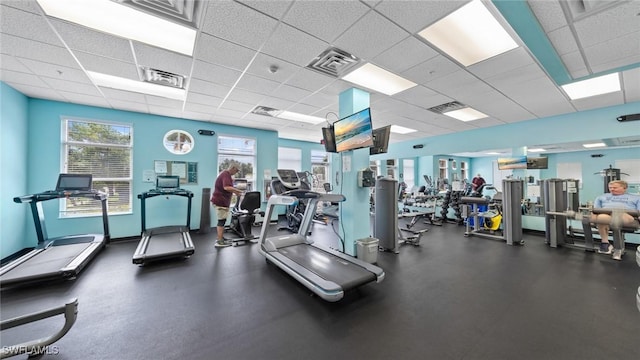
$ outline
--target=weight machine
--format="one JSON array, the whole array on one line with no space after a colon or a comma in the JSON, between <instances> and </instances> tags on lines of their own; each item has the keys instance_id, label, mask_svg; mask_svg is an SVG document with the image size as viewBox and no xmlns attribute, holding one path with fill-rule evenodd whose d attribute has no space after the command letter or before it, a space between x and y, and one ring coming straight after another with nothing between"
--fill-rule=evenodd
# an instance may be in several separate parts
<instances>
[{"instance_id":1,"label":"weight machine","mask_svg":"<svg viewBox=\"0 0 640 360\"><path fill-rule=\"evenodd\" d=\"M524 245L522 226L522 217L521 204L523 196L523 188L524 182L520 179L505 179L503 182L503 195L501 200L501 204L494 204L499 210L489 210L483 213L479 209L479 205L490 205L491 201L488 199L480 197L462 197L461 202L463 205L463 216L467 218L464 236L478 236L496 240L504 241L509 245ZM502 230L500 231L498 224L492 224L487 228L481 228L481 219L485 222L488 220L496 221L501 221ZM496 219L496 214L501 214L502 218L499 220ZM469 220L473 218L473 229Z\"/></svg>"}]
</instances>

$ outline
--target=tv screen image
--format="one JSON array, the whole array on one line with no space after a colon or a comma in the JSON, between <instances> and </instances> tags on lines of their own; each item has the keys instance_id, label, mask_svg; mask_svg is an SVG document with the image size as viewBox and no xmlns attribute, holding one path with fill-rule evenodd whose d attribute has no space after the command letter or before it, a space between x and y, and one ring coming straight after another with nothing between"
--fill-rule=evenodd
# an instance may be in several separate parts
<instances>
[{"instance_id":1,"label":"tv screen image","mask_svg":"<svg viewBox=\"0 0 640 360\"><path fill-rule=\"evenodd\" d=\"M388 149L389 140L391 131L391 125L375 129L372 131L373 137L373 145L370 149L370 155L381 154L386 153Z\"/></svg>"},{"instance_id":2,"label":"tv screen image","mask_svg":"<svg viewBox=\"0 0 640 360\"><path fill-rule=\"evenodd\" d=\"M497 160L499 170L525 169L527 169L527 156L517 156L519 157L499 158Z\"/></svg>"},{"instance_id":3,"label":"tv screen image","mask_svg":"<svg viewBox=\"0 0 640 360\"><path fill-rule=\"evenodd\" d=\"M546 157L530 157L528 158L527 159L527 169L547 169L548 167L548 158Z\"/></svg>"},{"instance_id":4,"label":"tv screen image","mask_svg":"<svg viewBox=\"0 0 640 360\"><path fill-rule=\"evenodd\" d=\"M370 114L370 109L368 108L348 116L334 123L334 133L337 152L341 152L373 146L372 124Z\"/></svg>"}]
</instances>

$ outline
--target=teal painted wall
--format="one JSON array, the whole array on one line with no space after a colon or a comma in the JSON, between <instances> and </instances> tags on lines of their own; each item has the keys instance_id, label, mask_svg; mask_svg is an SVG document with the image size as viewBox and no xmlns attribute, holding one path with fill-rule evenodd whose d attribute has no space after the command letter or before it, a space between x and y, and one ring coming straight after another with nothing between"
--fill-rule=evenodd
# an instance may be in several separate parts
<instances>
[{"instance_id":1,"label":"teal painted wall","mask_svg":"<svg viewBox=\"0 0 640 360\"><path fill-rule=\"evenodd\" d=\"M61 165L61 142L62 116L84 119L115 122L133 125L134 146L133 153L133 214L110 216L111 234L114 238L138 236L141 230L140 217L140 202L135 196L153 187L153 183L143 183L143 170L153 170L154 160L165 160L198 162L198 183L194 185L184 185L183 188L190 190L194 193L190 227L194 229L199 228L203 188L211 188L217 175L217 136L225 135L252 137L256 139L258 157L256 173L257 186L262 187L262 176L264 169L275 169L277 165L277 132L260 130L204 122L64 103L35 99L30 101L28 121L29 127L27 138L29 152L26 169L28 176L26 191L30 193L43 191L54 187ZM148 199L147 227L184 224L186 220L186 199L179 197ZM73 228L75 233L100 232L100 218L59 219L57 201L43 202L49 237L68 235L68 229ZM188 132L195 138L193 150L187 155L174 155L165 150L161 141L167 131L179 128ZM216 136L202 136L197 133L197 129L207 129L216 131ZM35 236L30 222L25 230L28 235ZM28 239L23 245L27 246Z\"/></svg>"},{"instance_id":2,"label":"teal painted wall","mask_svg":"<svg viewBox=\"0 0 640 360\"><path fill-rule=\"evenodd\" d=\"M4 83L0 82L0 166L1 170L0 175L0 258L3 258L20 250L26 246L35 246L37 241L33 241L26 245L24 241L25 237L24 231L27 224L31 224L31 217L28 206L12 202L13 197L26 194L27 188L27 170L26 166L29 149L27 142L28 120L28 98Z\"/></svg>"}]
</instances>

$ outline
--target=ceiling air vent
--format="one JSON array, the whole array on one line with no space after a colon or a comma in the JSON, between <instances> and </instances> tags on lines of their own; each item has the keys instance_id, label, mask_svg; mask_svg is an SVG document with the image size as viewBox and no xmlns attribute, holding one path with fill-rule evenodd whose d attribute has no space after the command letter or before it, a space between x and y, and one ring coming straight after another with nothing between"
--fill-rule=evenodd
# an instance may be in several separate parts
<instances>
[{"instance_id":1,"label":"ceiling air vent","mask_svg":"<svg viewBox=\"0 0 640 360\"><path fill-rule=\"evenodd\" d=\"M112 0L112 1L135 9L166 20L193 28L198 28L202 18L203 9L206 4L204 0L129 0Z\"/></svg>"},{"instance_id":2,"label":"ceiling air vent","mask_svg":"<svg viewBox=\"0 0 640 360\"><path fill-rule=\"evenodd\" d=\"M141 67L142 77L143 81L157 84L176 88L183 89L186 78L184 76L164 71L151 68Z\"/></svg>"},{"instance_id":3,"label":"ceiling air vent","mask_svg":"<svg viewBox=\"0 0 640 360\"><path fill-rule=\"evenodd\" d=\"M451 102L432 107L428 109L426 109L435 113L441 114L452 111L462 109L467 107L467 105L465 105L457 101L452 101L454 102Z\"/></svg>"},{"instance_id":4,"label":"ceiling air vent","mask_svg":"<svg viewBox=\"0 0 640 360\"><path fill-rule=\"evenodd\" d=\"M307 68L311 69L332 77L338 78L347 73L355 66L360 63L360 59L353 55L334 47L330 47L315 58L311 63L307 65Z\"/></svg>"}]
</instances>

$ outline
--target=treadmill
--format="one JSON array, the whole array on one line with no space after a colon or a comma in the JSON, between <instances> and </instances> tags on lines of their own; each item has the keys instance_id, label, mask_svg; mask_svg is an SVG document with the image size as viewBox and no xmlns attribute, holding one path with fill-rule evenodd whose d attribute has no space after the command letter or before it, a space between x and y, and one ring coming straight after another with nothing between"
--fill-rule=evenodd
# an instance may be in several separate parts
<instances>
[{"instance_id":1,"label":"treadmill","mask_svg":"<svg viewBox=\"0 0 640 360\"><path fill-rule=\"evenodd\" d=\"M80 272L98 253L110 240L107 210L107 194L91 189L92 183L92 174L59 174L56 189L43 192L14 198L14 202L29 204L35 225L38 242L36 247L24 255L8 263L0 268L0 286L4 287L39 281L46 281L58 279L74 279ZM66 199L72 201L77 198L85 198L100 201L102 213L103 234L93 234L70 235L53 238L49 238L46 230L44 213L41 202L56 199Z\"/></svg>"},{"instance_id":2,"label":"treadmill","mask_svg":"<svg viewBox=\"0 0 640 360\"><path fill-rule=\"evenodd\" d=\"M191 256L195 252L195 248L189 233L190 229L190 218L193 194L190 190L181 189L179 185L180 180L178 176L158 176L156 180L156 188L138 195L138 197L141 201L141 213L142 237L137 247L132 259L133 264L143 265L150 262L160 260L179 257L183 258ZM178 196L187 198L187 213L186 226L179 225L158 227L149 229L146 228L146 199L157 196Z\"/></svg>"},{"instance_id":3,"label":"treadmill","mask_svg":"<svg viewBox=\"0 0 640 360\"><path fill-rule=\"evenodd\" d=\"M318 201L340 202L346 200L342 194L323 194L299 188L300 180L294 170L282 170L278 169L278 178L272 181L271 185L273 194L268 201L265 215L265 219L270 219L275 206L290 206L303 199L308 202L301 224L297 233L277 236L267 237L269 222L264 220L259 238L260 244L259 252L269 261L284 271L326 301L335 302L343 298L345 291L352 289L371 282L381 282L385 276L383 269L322 245L316 244L307 237Z\"/></svg>"}]
</instances>

